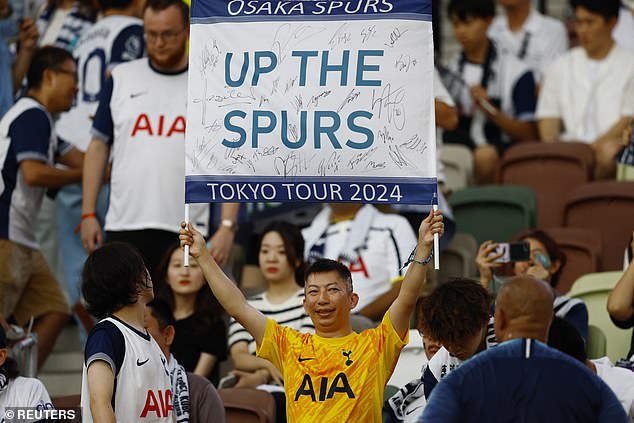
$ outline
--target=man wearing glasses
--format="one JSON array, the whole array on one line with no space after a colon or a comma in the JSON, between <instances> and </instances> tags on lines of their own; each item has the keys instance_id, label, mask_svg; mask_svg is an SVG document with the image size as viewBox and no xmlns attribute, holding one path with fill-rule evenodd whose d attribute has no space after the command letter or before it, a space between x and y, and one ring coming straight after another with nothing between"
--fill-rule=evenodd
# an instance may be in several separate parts
<instances>
[{"instance_id":1,"label":"man wearing glasses","mask_svg":"<svg viewBox=\"0 0 634 423\"><path fill-rule=\"evenodd\" d=\"M100 224L94 214L97 197L108 159L112 152L112 164L109 207L105 220L106 240L127 242L137 247L153 277L164 252L178 240L178 224L182 219L184 198L185 126L187 96L188 62L186 48L189 32L189 8L180 0L148 0L144 14L144 30L148 59L141 59L121 64L114 69L102 92L93 125L93 139L87 151L83 183L82 240L87 251L91 251L101 244ZM209 205L191 205L191 221L207 230Z\"/></svg>"},{"instance_id":2,"label":"man wearing glasses","mask_svg":"<svg viewBox=\"0 0 634 423\"><path fill-rule=\"evenodd\" d=\"M38 365L42 364L51 350L58 335L69 318L69 307L58 282L51 272L41 252L35 234L38 214L46 188L56 188L81 181L83 154L68 144L58 141L53 124L53 116L70 109L77 90L77 75L75 62L69 52L56 47L43 47L35 53L27 73L27 95L16 102L0 121L0 322L4 316L24 327L31 318L35 319L34 330L38 336ZM55 162L66 165L65 169L55 168Z\"/></svg>"}]
</instances>

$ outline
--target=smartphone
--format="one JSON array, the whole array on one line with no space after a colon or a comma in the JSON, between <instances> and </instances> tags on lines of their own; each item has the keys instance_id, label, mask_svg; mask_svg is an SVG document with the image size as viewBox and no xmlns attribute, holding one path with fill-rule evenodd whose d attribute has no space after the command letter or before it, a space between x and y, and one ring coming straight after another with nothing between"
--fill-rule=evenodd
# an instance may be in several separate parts
<instances>
[{"instance_id":1,"label":"smartphone","mask_svg":"<svg viewBox=\"0 0 634 423\"><path fill-rule=\"evenodd\" d=\"M526 261L530 260L530 244L527 242L514 242L512 243L498 243L496 250L494 252L495 255L502 254L499 258L494 261L497 263L505 263L521 261Z\"/></svg>"}]
</instances>

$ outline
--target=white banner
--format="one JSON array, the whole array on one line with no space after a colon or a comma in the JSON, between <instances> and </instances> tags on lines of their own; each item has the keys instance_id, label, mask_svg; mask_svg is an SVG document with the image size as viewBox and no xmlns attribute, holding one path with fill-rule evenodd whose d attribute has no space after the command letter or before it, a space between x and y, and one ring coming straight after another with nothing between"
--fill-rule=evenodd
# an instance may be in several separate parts
<instances>
[{"instance_id":1,"label":"white banner","mask_svg":"<svg viewBox=\"0 0 634 423\"><path fill-rule=\"evenodd\" d=\"M192 11L186 150L186 202L312 201L429 204L436 191L436 166L433 85L433 48L429 1L387 0L325 1L261 1L193 0Z\"/></svg>"}]
</instances>

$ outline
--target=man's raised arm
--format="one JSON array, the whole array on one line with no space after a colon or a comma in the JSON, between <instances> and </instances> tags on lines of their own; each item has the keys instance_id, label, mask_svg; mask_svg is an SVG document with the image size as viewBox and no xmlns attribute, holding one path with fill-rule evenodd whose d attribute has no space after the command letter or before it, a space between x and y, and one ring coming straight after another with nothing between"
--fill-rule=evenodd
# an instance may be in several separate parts
<instances>
[{"instance_id":1,"label":"man's raised arm","mask_svg":"<svg viewBox=\"0 0 634 423\"><path fill-rule=\"evenodd\" d=\"M189 224L182 223L182 228L180 232L180 241L182 248L186 245L190 246L189 254L196 259L214 295L226 312L237 320L253 337L259 347L262 342L266 326L266 317L260 312L248 304L245 297L235 284L229 279L215 261L207 249L204 237Z\"/></svg>"},{"instance_id":2,"label":"man's raised arm","mask_svg":"<svg viewBox=\"0 0 634 423\"><path fill-rule=\"evenodd\" d=\"M390 319L397 333L403 338L409 329L410 317L415 306L423 284L425 282L428 268L432 265L431 254L433 247L433 236L436 232L440 237L444 231L444 226L441 212L432 210L428 216L423 220L419 228L418 235L418 241L413 259L409 266L400 288L399 294L389 310L390 315Z\"/></svg>"}]
</instances>

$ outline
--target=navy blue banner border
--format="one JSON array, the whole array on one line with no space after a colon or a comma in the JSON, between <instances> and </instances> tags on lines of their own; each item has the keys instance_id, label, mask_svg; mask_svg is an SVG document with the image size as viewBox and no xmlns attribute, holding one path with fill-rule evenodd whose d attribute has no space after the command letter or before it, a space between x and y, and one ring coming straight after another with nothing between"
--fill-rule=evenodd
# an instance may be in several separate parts
<instances>
[{"instance_id":1,"label":"navy blue banner border","mask_svg":"<svg viewBox=\"0 0 634 423\"><path fill-rule=\"evenodd\" d=\"M293 178L246 176L227 176L209 175L207 176L186 176L185 187L186 203L231 202L348 202L398 204L431 204L437 192L437 178L360 177L297 177Z\"/></svg>"}]
</instances>

